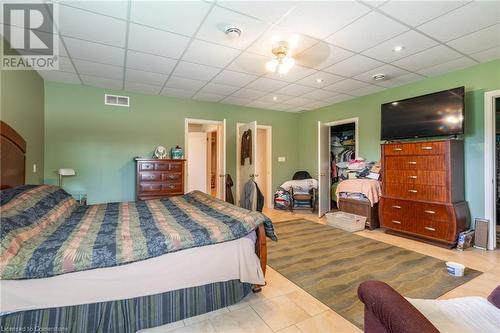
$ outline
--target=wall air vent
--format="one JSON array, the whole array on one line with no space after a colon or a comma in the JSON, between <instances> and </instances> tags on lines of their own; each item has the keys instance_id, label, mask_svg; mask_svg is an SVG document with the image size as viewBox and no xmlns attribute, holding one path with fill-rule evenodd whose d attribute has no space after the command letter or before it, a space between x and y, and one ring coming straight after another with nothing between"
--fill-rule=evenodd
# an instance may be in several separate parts
<instances>
[{"instance_id":1,"label":"wall air vent","mask_svg":"<svg viewBox=\"0 0 500 333\"><path fill-rule=\"evenodd\" d=\"M105 105L120 106L130 107L129 106L129 96L121 96L115 95L105 94Z\"/></svg>"}]
</instances>

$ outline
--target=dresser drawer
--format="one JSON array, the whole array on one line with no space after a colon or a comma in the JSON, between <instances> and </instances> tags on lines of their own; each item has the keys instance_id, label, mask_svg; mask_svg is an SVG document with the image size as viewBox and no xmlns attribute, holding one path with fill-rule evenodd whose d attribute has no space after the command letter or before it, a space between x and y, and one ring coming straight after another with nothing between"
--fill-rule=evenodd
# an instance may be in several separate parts
<instances>
[{"instance_id":1,"label":"dresser drawer","mask_svg":"<svg viewBox=\"0 0 500 333\"><path fill-rule=\"evenodd\" d=\"M442 186L446 186L446 175L445 171L434 171L412 170L387 170L384 176L384 181L391 183L412 184L429 185Z\"/></svg>"},{"instance_id":2,"label":"dresser drawer","mask_svg":"<svg viewBox=\"0 0 500 333\"><path fill-rule=\"evenodd\" d=\"M400 143L402 144L389 144L383 145L383 149L384 153L385 156L398 155L413 155L414 153L414 145L412 144Z\"/></svg>"},{"instance_id":3,"label":"dresser drawer","mask_svg":"<svg viewBox=\"0 0 500 333\"><path fill-rule=\"evenodd\" d=\"M161 192L162 190L162 184L160 183L141 183L139 186L139 191L142 193Z\"/></svg>"},{"instance_id":4,"label":"dresser drawer","mask_svg":"<svg viewBox=\"0 0 500 333\"><path fill-rule=\"evenodd\" d=\"M179 173L182 169L182 162L160 162L162 163L157 163L155 167L155 170L160 171L179 171Z\"/></svg>"},{"instance_id":5,"label":"dresser drawer","mask_svg":"<svg viewBox=\"0 0 500 333\"><path fill-rule=\"evenodd\" d=\"M157 172L140 172L138 175L140 183L141 182L151 182L162 181L162 174Z\"/></svg>"},{"instance_id":6,"label":"dresser drawer","mask_svg":"<svg viewBox=\"0 0 500 333\"><path fill-rule=\"evenodd\" d=\"M417 155L440 155L445 153L446 147L446 142L438 141L434 142L425 142L415 143L414 146L414 154Z\"/></svg>"},{"instance_id":7,"label":"dresser drawer","mask_svg":"<svg viewBox=\"0 0 500 333\"><path fill-rule=\"evenodd\" d=\"M439 221L447 224L448 218L448 210L446 205L432 204L427 203L413 202L414 210L414 214L423 221Z\"/></svg>"},{"instance_id":8,"label":"dresser drawer","mask_svg":"<svg viewBox=\"0 0 500 333\"><path fill-rule=\"evenodd\" d=\"M165 183L163 184L162 185L162 192L167 193L180 193L183 191L181 183Z\"/></svg>"},{"instance_id":9,"label":"dresser drawer","mask_svg":"<svg viewBox=\"0 0 500 333\"><path fill-rule=\"evenodd\" d=\"M150 171L155 170L155 163L151 162L138 162L138 167L139 171Z\"/></svg>"},{"instance_id":10,"label":"dresser drawer","mask_svg":"<svg viewBox=\"0 0 500 333\"><path fill-rule=\"evenodd\" d=\"M414 232L415 228L415 223L407 212L402 211L390 212L384 211L382 215L383 225L384 227L389 228L395 230L410 232Z\"/></svg>"},{"instance_id":11,"label":"dresser drawer","mask_svg":"<svg viewBox=\"0 0 500 333\"><path fill-rule=\"evenodd\" d=\"M181 182L182 178L182 173L173 172L169 172L167 173L161 173L161 179L162 181L177 182Z\"/></svg>"},{"instance_id":12,"label":"dresser drawer","mask_svg":"<svg viewBox=\"0 0 500 333\"><path fill-rule=\"evenodd\" d=\"M389 156L385 157L384 164L384 170L412 170L435 171L446 171L446 165L444 155L435 155L433 156Z\"/></svg>"},{"instance_id":13,"label":"dresser drawer","mask_svg":"<svg viewBox=\"0 0 500 333\"><path fill-rule=\"evenodd\" d=\"M413 200L418 200L440 202L446 202L448 196L446 187L440 186L419 185L391 183L385 182L384 185L384 196L394 197Z\"/></svg>"},{"instance_id":14,"label":"dresser drawer","mask_svg":"<svg viewBox=\"0 0 500 333\"><path fill-rule=\"evenodd\" d=\"M434 221L422 221L414 227L416 227L414 232L421 235L438 239L446 239L448 234L449 225L446 223Z\"/></svg>"}]
</instances>

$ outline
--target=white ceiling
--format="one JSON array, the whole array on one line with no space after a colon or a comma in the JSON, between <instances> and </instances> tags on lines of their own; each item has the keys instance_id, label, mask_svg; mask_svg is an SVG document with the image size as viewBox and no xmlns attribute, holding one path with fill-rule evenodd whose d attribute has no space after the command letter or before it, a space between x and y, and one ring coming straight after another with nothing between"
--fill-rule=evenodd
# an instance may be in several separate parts
<instances>
[{"instance_id":1,"label":"white ceiling","mask_svg":"<svg viewBox=\"0 0 500 333\"><path fill-rule=\"evenodd\" d=\"M133 1L59 1L59 26L61 63L59 71L40 71L44 80L155 94L294 112L317 108L457 69L500 58L500 1L301 1ZM280 77L265 72L265 62L270 59L272 40L287 38L298 35L298 43L294 51L296 66L287 74ZM230 39L223 32L228 25L235 25L243 31L239 39ZM374 82L372 74L385 73L387 80ZM404 45L405 49L399 53L391 51L395 45Z\"/></svg>"}]
</instances>

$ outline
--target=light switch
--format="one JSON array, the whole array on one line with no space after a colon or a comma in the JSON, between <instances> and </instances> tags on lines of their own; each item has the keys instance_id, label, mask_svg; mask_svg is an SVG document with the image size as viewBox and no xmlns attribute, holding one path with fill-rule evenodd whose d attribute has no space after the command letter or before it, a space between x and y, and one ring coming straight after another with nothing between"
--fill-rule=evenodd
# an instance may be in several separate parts
<instances>
[{"instance_id":1,"label":"light switch","mask_svg":"<svg viewBox=\"0 0 500 333\"><path fill-rule=\"evenodd\" d=\"M33 164L33 173L36 173L37 171L37 165L35 164Z\"/></svg>"},{"instance_id":2,"label":"light switch","mask_svg":"<svg viewBox=\"0 0 500 333\"><path fill-rule=\"evenodd\" d=\"M278 162L286 162L286 157L278 157Z\"/></svg>"}]
</instances>

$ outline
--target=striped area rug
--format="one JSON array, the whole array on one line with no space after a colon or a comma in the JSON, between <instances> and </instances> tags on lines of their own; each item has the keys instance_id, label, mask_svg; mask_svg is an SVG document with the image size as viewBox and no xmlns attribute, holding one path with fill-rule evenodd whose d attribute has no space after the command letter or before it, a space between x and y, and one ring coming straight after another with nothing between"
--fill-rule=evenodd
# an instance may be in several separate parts
<instances>
[{"instance_id":1,"label":"striped area rug","mask_svg":"<svg viewBox=\"0 0 500 333\"><path fill-rule=\"evenodd\" d=\"M274 223L279 242L268 242L268 265L357 326L363 329L363 305L357 297L357 289L360 283L367 280L380 280L386 282L406 297L434 299L483 273L468 268L464 277L452 277L447 274L444 261L405 249L346 232L339 229L305 220L294 220Z\"/></svg>"}]
</instances>

